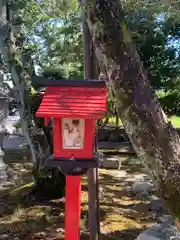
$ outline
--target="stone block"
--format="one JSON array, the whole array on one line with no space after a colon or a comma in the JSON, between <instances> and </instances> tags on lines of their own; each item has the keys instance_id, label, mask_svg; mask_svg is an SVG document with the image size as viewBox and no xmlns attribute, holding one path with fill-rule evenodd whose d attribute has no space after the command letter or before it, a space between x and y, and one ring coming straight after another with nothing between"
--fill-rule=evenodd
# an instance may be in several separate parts
<instances>
[{"instance_id":1,"label":"stone block","mask_svg":"<svg viewBox=\"0 0 180 240\"><path fill-rule=\"evenodd\" d=\"M121 167L121 161L119 156L105 156L102 162L101 161L101 166L102 168L111 169L120 169Z\"/></svg>"},{"instance_id":2,"label":"stone block","mask_svg":"<svg viewBox=\"0 0 180 240\"><path fill-rule=\"evenodd\" d=\"M152 184L148 182L135 182L132 186L132 191L133 193L138 195L147 196L151 194L153 190L153 184Z\"/></svg>"},{"instance_id":3,"label":"stone block","mask_svg":"<svg viewBox=\"0 0 180 240\"><path fill-rule=\"evenodd\" d=\"M180 233L176 227L172 225L164 224L157 224L155 225L141 233L136 239L137 240L166 240L170 239L175 240L180 240Z\"/></svg>"}]
</instances>

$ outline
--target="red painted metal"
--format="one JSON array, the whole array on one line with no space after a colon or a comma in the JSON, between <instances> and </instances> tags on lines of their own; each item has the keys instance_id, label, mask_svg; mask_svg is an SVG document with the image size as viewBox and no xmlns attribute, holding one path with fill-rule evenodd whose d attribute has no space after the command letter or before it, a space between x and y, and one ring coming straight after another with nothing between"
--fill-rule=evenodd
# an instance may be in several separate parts
<instances>
[{"instance_id":1,"label":"red painted metal","mask_svg":"<svg viewBox=\"0 0 180 240\"><path fill-rule=\"evenodd\" d=\"M66 206L65 213L66 211L65 220L65 227L66 231L65 232L65 240L79 240L80 238L80 233L79 229L80 221L81 198L81 177L79 176L67 176L66 179Z\"/></svg>"},{"instance_id":2,"label":"red painted metal","mask_svg":"<svg viewBox=\"0 0 180 240\"><path fill-rule=\"evenodd\" d=\"M52 87L48 87L45 93L40 106L36 114L37 117L54 117L59 118L66 117L81 118L79 117L87 118L101 119L106 111L106 88L104 87Z\"/></svg>"},{"instance_id":3,"label":"red painted metal","mask_svg":"<svg viewBox=\"0 0 180 240\"><path fill-rule=\"evenodd\" d=\"M74 149L72 150L68 149L64 149L63 146L62 133L61 135L62 129L62 123L61 119L54 119L53 129L54 143L54 157L58 157L71 158L71 157L78 158L87 158L91 159L92 158L93 150L93 146L95 130L95 120L91 119L85 119L85 129L84 144L84 148L82 149Z\"/></svg>"},{"instance_id":4,"label":"red painted metal","mask_svg":"<svg viewBox=\"0 0 180 240\"><path fill-rule=\"evenodd\" d=\"M106 111L106 87L59 87L55 87L49 86L46 91L44 95L40 106L36 114L37 117L44 117L45 121L45 124L48 124L49 119L53 117L53 125L54 147L54 157L69 158L68 161L72 161L70 158L86 158L91 160L93 155L94 139L96 127L96 120L103 118ZM66 176L66 207L65 220L65 240L79 240L80 236L79 229L81 197L81 176ZM84 119L85 126L84 139L84 145L83 149L63 149L62 128L62 118L80 119Z\"/></svg>"},{"instance_id":5,"label":"red painted metal","mask_svg":"<svg viewBox=\"0 0 180 240\"><path fill-rule=\"evenodd\" d=\"M61 148L58 146L61 146L62 142L61 130L61 126L60 124L61 122L62 121L56 118L53 121L53 135L54 145L53 143L54 147L54 157L64 157L61 154Z\"/></svg>"}]
</instances>

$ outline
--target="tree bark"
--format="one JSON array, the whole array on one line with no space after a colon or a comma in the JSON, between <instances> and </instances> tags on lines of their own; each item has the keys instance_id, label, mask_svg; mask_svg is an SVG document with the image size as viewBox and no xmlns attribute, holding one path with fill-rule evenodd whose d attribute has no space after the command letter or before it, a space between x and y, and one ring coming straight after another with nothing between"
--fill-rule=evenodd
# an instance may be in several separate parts
<instances>
[{"instance_id":1,"label":"tree bark","mask_svg":"<svg viewBox=\"0 0 180 240\"><path fill-rule=\"evenodd\" d=\"M150 172L153 178L158 193L165 199L168 208L176 220L179 221L180 217L180 136L167 119L154 94L147 76L132 40L124 20L123 9L118 0L82 0L81 3L83 11L91 33L97 59L102 70L108 77L106 82L115 96L118 115L122 119L125 129L136 152Z\"/></svg>"},{"instance_id":2,"label":"tree bark","mask_svg":"<svg viewBox=\"0 0 180 240\"><path fill-rule=\"evenodd\" d=\"M42 129L38 129L34 123L33 117L29 107L28 97L27 97L30 86L31 75L33 74L33 67L31 59L28 52L24 47L24 41L23 24L21 19L17 24L17 16L19 16L21 5L16 2L19 7L15 11L13 8L15 3L9 4L5 0L0 0L0 52L2 55L4 63L7 67L11 76L11 78L16 88L17 92L17 102L18 102L21 120L21 126L23 131L23 135L25 136L28 143L30 147L32 158L35 164L39 164L37 163L50 155L50 151L48 143L45 135Z\"/></svg>"}]
</instances>

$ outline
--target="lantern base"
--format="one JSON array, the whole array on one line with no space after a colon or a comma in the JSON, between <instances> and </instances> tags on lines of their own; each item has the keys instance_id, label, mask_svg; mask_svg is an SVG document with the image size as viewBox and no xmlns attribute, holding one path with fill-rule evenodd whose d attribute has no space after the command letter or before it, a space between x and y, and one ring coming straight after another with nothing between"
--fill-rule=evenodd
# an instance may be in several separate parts
<instances>
[{"instance_id":1,"label":"lantern base","mask_svg":"<svg viewBox=\"0 0 180 240\"><path fill-rule=\"evenodd\" d=\"M76 158L72 159L66 158L54 157L52 156L48 158L45 162L45 166L48 167L59 167L64 174L67 175L73 176L82 175L86 173L89 168L94 168L98 167L99 163L99 154L97 153L95 153L92 159Z\"/></svg>"}]
</instances>

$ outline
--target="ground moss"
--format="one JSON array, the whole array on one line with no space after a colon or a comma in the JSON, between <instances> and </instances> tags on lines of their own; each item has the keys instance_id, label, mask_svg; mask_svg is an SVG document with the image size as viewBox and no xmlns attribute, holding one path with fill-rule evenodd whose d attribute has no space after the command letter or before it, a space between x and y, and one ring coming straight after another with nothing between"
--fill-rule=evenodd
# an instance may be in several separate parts
<instances>
[{"instance_id":1,"label":"ground moss","mask_svg":"<svg viewBox=\"0 0 180 240\"><path fill-rule=\"evenodd\" d=\"M7 205L4 213L0 218L1 225L0 228L0 235L7 234L11 239L15 236L21 239L64 239L64 199L44 200L39 201L38 199L34 200L28 196L32 189L33 185L28 181L25 185L9 191L4 195L0 194L0 202ZM103 240L129 239L134 240L139 233L144 227L148 227L153 223L148 210L149 208L147 201L137 199L129 194L125 186L126 182L126 178L121 180L115 177L120 172L117 170L109 170L101 169L99 178L100 184L100 198L101 238ZM88 199L87 176L82 176L82 205L81 220L80 224L82 233L81 240L89 239L89 236L84 232L87 228L88 214ZM128 164L124 164L122 168L128 172L133 167L130 163L129 159L123 157L122 161L128 161ZM138 171L131 173L137 175ZM141 171L141 167L140 165L139 171Z\"/></svg>"}]
</instances>

